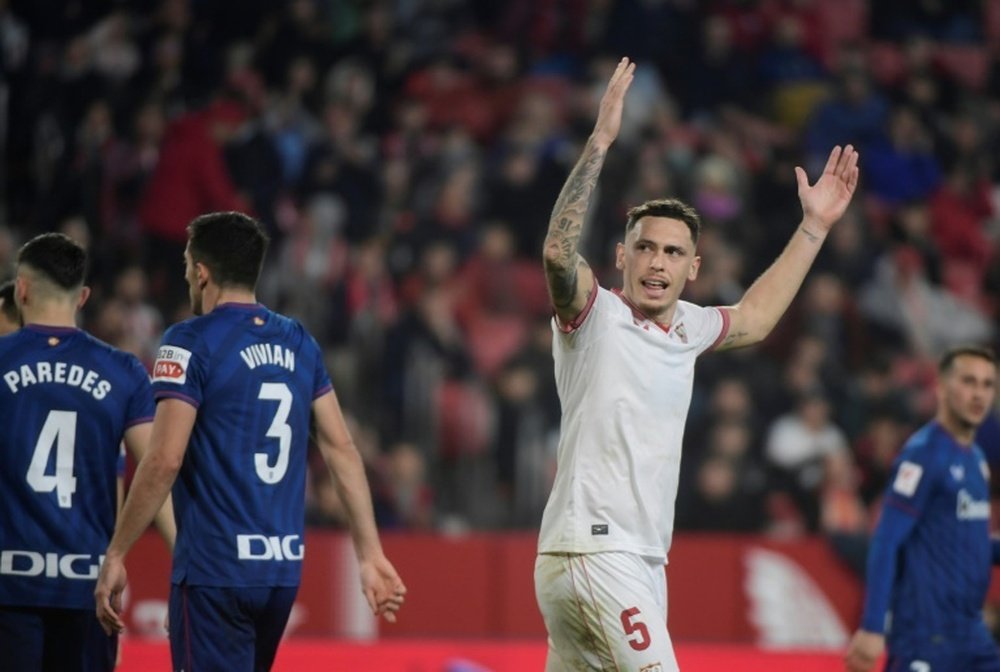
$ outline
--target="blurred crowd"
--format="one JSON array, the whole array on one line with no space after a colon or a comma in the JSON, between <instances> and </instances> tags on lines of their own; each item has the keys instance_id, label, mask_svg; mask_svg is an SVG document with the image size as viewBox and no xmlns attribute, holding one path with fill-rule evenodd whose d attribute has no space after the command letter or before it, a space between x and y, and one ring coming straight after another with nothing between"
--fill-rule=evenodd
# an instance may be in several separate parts
<instances>
[{"instance_id":1,"label":"blurred crowd","mask_svg":"<svg viewBox=\"0 0 1000 672\"><path fill-rule=\"evenodd\" d=\"M619 138L608 159L582 246L604 286L617 285L612 249L623 234L625 209L647 199L675 195L695 205L704 218L701 273L683 298L701 304L731 304L779 252L801 217L793 168L802 164L814 180L833 144L854 143L861 151L861 192L832 234L791 311L761 347L706 356L700 363L685 442L677 525L681 529L829 535L848 556L873 523L887 470L906 435L931 416L935 358L948 346L968 341L996 345L1000 290L998 197L1000 128L1000 4L994 0L759 0L284 0L0 0L0 142L3 146L0 269L8 276L18 243L39 232L58 229L87 244L94 262L85 328L150 363L164 326L189 316L182 257L187 221L204 211L237 209L260 218L273 240L258 298L302 321L320 342L372 482L378 520L383 527L453 531L536 526L552 479L560 413L552 372L550 315L539 253L553 203L592 126L607 77L622 54L639 62ZM310 479L309 522L341 526L343 510L318 459Z\"/></svg>"}]
</instances>

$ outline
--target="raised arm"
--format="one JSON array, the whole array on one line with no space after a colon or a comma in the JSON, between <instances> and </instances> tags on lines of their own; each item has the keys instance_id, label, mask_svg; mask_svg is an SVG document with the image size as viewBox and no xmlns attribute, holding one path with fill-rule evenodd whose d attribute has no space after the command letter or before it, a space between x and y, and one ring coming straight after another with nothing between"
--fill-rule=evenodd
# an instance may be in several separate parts
<instances>
[{"instance_id":1,"label":"raised arm","mask_svg":"<svg viewBox=\"0 0 1000 672\"><path fill-rule=\"evenodd\" d=\"M815 185L810 186L804 169L795 167L799 196L803 211L803 219L784 250L769 268L748 289L738 304L728 307L730 318L729 332L719 349L751 345L764 339L772 330L789 306L817 255L829 231L844 213L855 191L858 181L858 153L849 145L844 149L838 146L832 150L822 175Z\"/></svg>"},{"instance_id":2,"label":"raised arm","mask_svg":"<svg viewBox=\"0 0 1000 672\"><path fill-rule=\"evenodd\" d=\"M331 391L313 401L313 412L316 423L316 442L332 475L335 486L347 513L354 547L360 565L362 590L374 614L383 615L390 622L395 622L395 613L401 606L406 589L396 571L383 552L376 527L370 491L362 459L351 437L335 394Z\"/></svg>"},{"instance_id":3,"label":"raised arm","mask_svg":"<svg viewBox=\"0 0 1000 672\"><path fill-rule=\"evenodd\" d=\"M611 78L601 102L595 127L578 162L570 174L557 200L551 216L543 253L545 271L550 298L558 319L565 324L573 321L584 309L593 290L594 278L591 268L578 252L578 245L589 204L608 150L620 131L624 97L633 78L635 65L623 57Z\"/></svg>"}]
</instances>

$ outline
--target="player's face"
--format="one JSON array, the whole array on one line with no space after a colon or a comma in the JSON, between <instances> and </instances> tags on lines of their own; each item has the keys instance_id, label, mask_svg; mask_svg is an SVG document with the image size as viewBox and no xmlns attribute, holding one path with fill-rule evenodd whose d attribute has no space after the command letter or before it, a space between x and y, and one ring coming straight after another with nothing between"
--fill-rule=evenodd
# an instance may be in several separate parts
<instances>
[{"instance_id":1,"label":"player's face","mask_svg":"<svg viewBox=\"0 0 1000 672\"><path fill-rule=\"evenodd\" d=\"M197 268L187 247L184 254L185 264L185 278L189 286L189 295L192 311L194 315L203 315L203 305L202 286L197 275Z\"/></svg>"},{"instance_id":2,"label":"player's face","mask_svg":"<svg viewBox=\"0 0 1000 672\"><path fill-rule=\"evenodd\" d=\"M943 376L939 386L939 399L944 411L960 424L968 428L974 428L982 423L992 406L996 390L997 369L992 363L983 358L972 355L960 355L954 361L950 370Z\"/></svg>"},{"instance_id":3,"label":"player's face","mask_svg":"<svg viewBox=\"0 0 1000 672\"><path fill-rule=\"evenodd\" d=\"M686 282L696 278L701 259L695 255L695 247L689 228L683 221L664 217L644 217L638 221L622 243L618 244L616 254L616 267L623 271L623 294L647 316L659 322L668 322L672 317L673 310Z\"/></svg>"}]
</instances>

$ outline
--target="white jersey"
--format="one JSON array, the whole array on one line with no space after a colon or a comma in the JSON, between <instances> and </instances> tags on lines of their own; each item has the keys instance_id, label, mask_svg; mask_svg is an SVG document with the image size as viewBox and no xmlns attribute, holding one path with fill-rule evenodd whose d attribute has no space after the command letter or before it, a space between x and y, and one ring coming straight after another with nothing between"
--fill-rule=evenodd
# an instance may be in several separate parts
<instances>
[{"instance_id":1,"label":"white jersey","mask_svg":"<svg viewBox=\"0 0 1000 672\"><path fill-rule=\"evenodd\" d=\"M644 316L619 293L597 287L590 304L573 323L562 329L553 319L555 375L563 412L555 481L542 519L538 553L591 553L609 551L631 552L664 562L671 543L683 435L692 392L696 356L719 344L728 332L729 312L678 301L672 324L666 328Z\"/></svg>"}]
</instances>

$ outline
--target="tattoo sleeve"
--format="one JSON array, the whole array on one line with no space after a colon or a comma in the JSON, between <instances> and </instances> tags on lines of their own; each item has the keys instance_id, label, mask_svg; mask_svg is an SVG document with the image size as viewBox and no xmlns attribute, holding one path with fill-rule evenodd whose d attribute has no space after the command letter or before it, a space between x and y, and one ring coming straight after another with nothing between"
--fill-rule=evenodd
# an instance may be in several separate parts
<instances>
[{"instance_id":1,"label":"tattoo sleeve","mask_svg":"<svg viewBox=\"0 0 1000 672\"><path fill-rule=\"evenodd\" d=\"M578 245L589 204L608 150L596 146L589 140L582 156L569 176L557 200L552 213L544 247L545 270L553 304L557 310L571 305L577 293L578 268L587 266L587 262L578 254Z\"/></svg>"}]
</instances>

